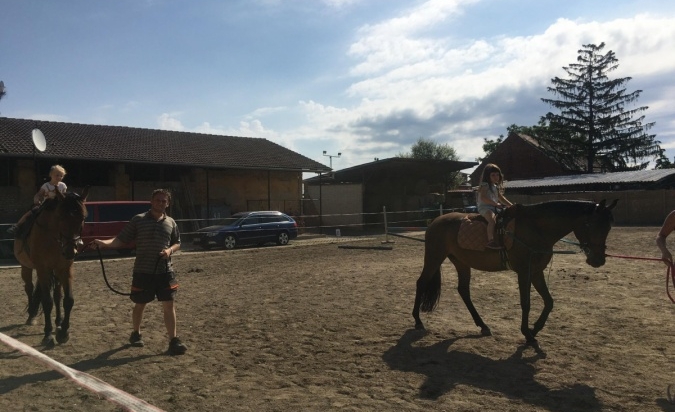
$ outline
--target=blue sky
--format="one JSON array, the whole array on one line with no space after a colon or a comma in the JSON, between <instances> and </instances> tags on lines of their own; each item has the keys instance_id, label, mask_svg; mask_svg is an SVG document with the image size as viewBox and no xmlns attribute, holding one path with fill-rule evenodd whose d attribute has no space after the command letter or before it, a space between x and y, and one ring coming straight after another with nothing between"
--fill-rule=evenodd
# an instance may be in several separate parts
<instances>
[{"instance_id":1,"label":"blue sky","mask_svg":"<svg viewBox=\"0 0 675 412\"><path fill-rule=\"evenodd\" d=\"M331 161L336 170L405 153L420 136L455 147L461 160L472 161L482 155L483 139L496 139L511 124L532 125L551 108L539 99L554 97L545 90L554 76L566 77L562 67L574 63L582 44L606 42L606 50L614 50L620 65L611 77L632 77L626 91L644 90L636 106L649 106L645 122L657 122L653 129L672 162L675 151L675 3L671 0L614 1L572 0L432 0L426 1L374 0L64 0L6 1L0 13L0 76L8 93L0 102L0 115L8 117L149 128L265 138L327 165L326 153L343 155Z\"/></svg>"}]
</instances>

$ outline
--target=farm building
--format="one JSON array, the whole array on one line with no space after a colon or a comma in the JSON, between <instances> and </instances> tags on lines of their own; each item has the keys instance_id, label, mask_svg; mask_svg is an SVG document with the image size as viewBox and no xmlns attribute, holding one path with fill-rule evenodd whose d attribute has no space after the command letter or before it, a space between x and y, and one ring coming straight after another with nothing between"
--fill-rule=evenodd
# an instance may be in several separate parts
<instances>
[{"instance_id":1,"label":"farm building","mask_svg":"<svg viewBox=\"0 0 675 412\"><path fill-rule=\"evenodd\" d=\"M313 207L320 219L317 226L342 227L367 227L371 225L381 225L383 208L390 212L408 213L409 217L399 213L397 220L409 223L415 220L427 220L423 215L426 210L432 211L431 215L438 215L438 194L449 190L445 183L450 174L476 166L476 162L441 160L427 160L404 158L390 158L375 161L333 172L329 174L305 179L305 196L312 200Z\"/></svg>"},{"instance_id":2,"label":"farm building","mask_svg":"<svg viewBox=\"0 0 675 412\"><path fill-rule=\"evenodd\" d=\"M64 181L74 192L90 185L89 200L148 200L152 189L159 187L170 188L174 194L170 212L175 219L189 219L192 224L181 229L187 231L194 229L195 220L225 216L238 211L266 209L278 210L293 214L301 213L302 173L325 173L331 170L326 166L266 139L215 135L114 126L93 125L8 118L0 118L0 213L6 222L12 223L28 208L37 189L47 178L49 168L54 164L62 164L68 172ZM41 131L47 145L42 152L35 145L31 135L34 129Z\"/></svg>"}]
</instances>

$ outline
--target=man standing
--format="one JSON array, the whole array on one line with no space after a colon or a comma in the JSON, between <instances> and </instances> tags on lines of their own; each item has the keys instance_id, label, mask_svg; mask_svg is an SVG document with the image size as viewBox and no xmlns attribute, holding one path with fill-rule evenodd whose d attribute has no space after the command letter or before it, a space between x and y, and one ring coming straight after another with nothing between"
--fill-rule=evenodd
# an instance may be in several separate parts
<instances>
[{"instance_id":1,"label":"man standing","mask_svg":"<svg viewBox=\"0 0 675 412\"><path fill-rule=\"evenodd\" d=\"M151 209L147 212L134 216L118 235L114 238L105 240L95 239L92 243L101 248L116 248L136 240L136 256L134 264L131 291L131 299L135 304L132 314L133 329L129 341L132 346L140 347L144 346L140 330L145 306L156 298L162 303L164 321L170 341L168 351L169 355L183 355L187 349L177 335L176 316L174 301L178 286L175 274L172 269L170 256L180 249L180 235L175 221L164 212L170 203L171 195L167 189L155 189L151 197Z\"/></svg>"}]
</instances>

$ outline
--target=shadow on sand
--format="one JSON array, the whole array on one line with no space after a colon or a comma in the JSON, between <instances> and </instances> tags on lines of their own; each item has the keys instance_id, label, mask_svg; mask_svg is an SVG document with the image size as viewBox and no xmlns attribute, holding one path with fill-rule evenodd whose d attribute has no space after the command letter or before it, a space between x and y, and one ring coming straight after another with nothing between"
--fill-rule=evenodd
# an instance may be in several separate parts
<instances>
[{"instance_id":1,"label":"shadow on sand","mask_svg":"<svg viewBox=\"0 0 675 412\"><path fill-rule=\"evenodd\" d=\"M412 345L426 335L426 331L408 330L402 336L397 343L383 354L383 359L392 369L420 374L426 376L426 380L420 388L419 396L424 399L434 400L453 390L456 385L467 385L493 392L501 393L510 398L518 399L537 408L553 411L601 411L601 406L592 387L578 384L561 390L551 390L534 379L535 369L532 364L546 355L538 352L532 357L523 357L525 350L534 351L531 347L520 346L513 355L506 359L494 360L476 354L450 350L451 345L459 339L481 338L474 336L444 340L430 346L421 347Z\"/></svg>"},{"instance_id":2,"label":"shadow on sand","mask_svg":"<svg viewBox=\"0 0 675 412\"><path fill-rule=\"evenodd\" d=\"M126 364L147 358L163 355L144 355L114 359L110 361L109 357L122 350L127 349L132 346L127 344L103 353L94 358L80 361L74 364L68 366L80 372L86 372L103 367L113 367ZM10 392L26 384L30 384L38 382L45 382L63 378L63 375L55 371L47 371L38 373L21 376L10 376L0 379L0 396ZM17 351L13 351L6 354L0 354L5 359L21 358L27 356Z\"/></svg>"}]
</instances>

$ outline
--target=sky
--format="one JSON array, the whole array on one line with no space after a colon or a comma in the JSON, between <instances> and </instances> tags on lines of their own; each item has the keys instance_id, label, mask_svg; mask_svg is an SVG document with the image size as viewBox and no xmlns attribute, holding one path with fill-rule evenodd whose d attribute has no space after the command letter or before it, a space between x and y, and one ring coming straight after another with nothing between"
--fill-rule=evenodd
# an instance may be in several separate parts
<instances>
[{"instance_id":1,"label":"sky","mask_svg":"<svg viewBox=\"0 0 675 412\"><path fill-rule=\"evenodd\" d=\"M675 4L672 0L613 1L585 0L183 0L127 0L105 1L79 0L28 0L4 2L0 14L0 77L7 92L0 102L0 116L16 118L159 129L267 139L337 170L406 153L420 137L453 147L461 161L473 161L482 156L484 139L495 140L512 124L531 126L552 109L540 99L555 97L547 90L553 77L567 77L563 67L575 63L582 45L606 43L605 51L613 50L620 65L609 78L630 77L625 91L643 90L639 100L625 109L647 106L644 123L656 122L651 130L672 162L675 152Z\"/></svg>"}]
</instances>

